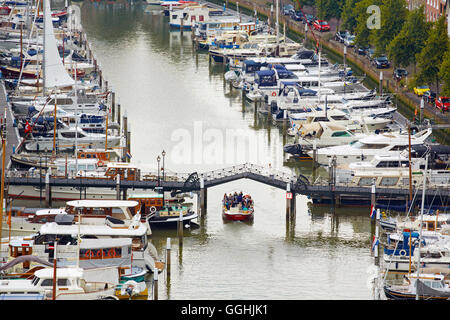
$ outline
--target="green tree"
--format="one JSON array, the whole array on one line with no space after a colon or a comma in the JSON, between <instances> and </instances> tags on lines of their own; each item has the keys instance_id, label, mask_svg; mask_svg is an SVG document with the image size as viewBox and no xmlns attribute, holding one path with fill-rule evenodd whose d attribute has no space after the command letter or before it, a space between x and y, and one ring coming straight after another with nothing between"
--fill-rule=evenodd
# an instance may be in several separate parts
<instances>
[{"instance_id":1,"label":"green tree","mask_svg":"<svg viewBox=\"0 0 450 320\"><path fill-rule=\"evenodd\" d=\"M443 84L441 92L441 95L446 96L450 96L450 47L448 47L446 52L445 53L443 61L441 65L439 75L442 80Z\"/></svg>"},{"instance_id":2,"label":"green tree","mask_svg":"<svg viewBox=\"0 0 450 320\"><path fill-rule=\"evenodd\" d=\"M386 51L392 62L397 66L406 67L416 63L416 55L421 52L423 48L431 27L431 23L426 22L426 18L423 5L419 8L417 8L409 13L406 21L401 30L387 46Z\"/></svg>"},{"instance_id":3,"label":"green tree","mask_svg":"<svg viewBox=\"0 0 450 320\"><path fill-rule=\"evenodd\" d=\"M339 19L341 16L342 8L343 4L343 0L316 0L316 4L318 11L318 17L322 19L327 20L334 17Z\"/></svg>"},{"instance_id":4,"label":"green tree","mask_svg":"<svg viewBox=\"0 0 450 320\"><path fill-rule=\"evenodd\" d=\"M356 4L359 0L345 0L342 10L341 16L342 20L342 28L347 30L353 33L355 30L357 23L356 19L357 17L354 12L354 11Z\"/></svg>"},{"instance_id":5,"label":"green tree","mask_svg":"<svg viewBox=\"0 0 450 320\"><path fill-rule=\"evenodd\" d=\"M380 8L381 10L381 26L379 29L375 29L373 33L373 39L375 46L375 54L378 55L382 54L386 52L386 48L389 44L401 30L406 20L408 10L407 5L405 0L384 0Z\"/></svg>"},{"instance_id":6,"label":"green tree","mask_svg":"<svg viewBox=\"0 0 450 320\"><path fill-rule=\"evenodd\" d=\"M444 56L449 48L449 41L447 31L446 18L443 14L433 25L433 26L421 52L417 56L417 65L419 70L417 72L414 80L416 85L423 84L431 85L432 83L436 83L436 92L439 93L439 86L442 74L440 71Z\"/></svg>"},{"instance_id":7,"label":"green tree","mask_svg":"<svg viewBox=\"0 0 450 320\"><path fill-rule=\"evenodd\" d=\"M368 22L371 21L372 15L367 9L374 5L376 6L380 6L383 0L362 0L357 2L355 6L353 15L356 17L356 26L354 30L356 34L355 41L356 44L361 47L369 45L370 42L372 42L372 36L375 29L373 29L368 27Z\"/></svg>"}]
</instances>

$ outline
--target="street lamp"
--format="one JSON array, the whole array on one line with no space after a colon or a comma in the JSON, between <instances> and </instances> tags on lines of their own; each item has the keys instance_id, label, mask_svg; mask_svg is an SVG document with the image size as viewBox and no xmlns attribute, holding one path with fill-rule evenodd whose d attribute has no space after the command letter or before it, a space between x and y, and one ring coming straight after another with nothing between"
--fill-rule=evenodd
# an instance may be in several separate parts
<instances>
[{"instance_id":1,"label":"street lamp","mask_svg":"<svg viewBox=\"0 0 450 320\"><path fill-rule=\"evenodd\" d=\"M163 160L162 165L163 181L165 181L165 165L164 160L166 153L163 149L162 154L162 158L163 156L162 160L162 162Z\"/></svg>"},{"instance_id":2,"label":"street lamp","mask_svg":"<svg viewBox=\"0 0 450 320\"><path fill-rule=\"evenodd\" d=\"M157 179L158 183L158 187L160 184L160 161L161 159L159 155L157 156L158 168L158 181Z\"/></svg>"}]
</instances>

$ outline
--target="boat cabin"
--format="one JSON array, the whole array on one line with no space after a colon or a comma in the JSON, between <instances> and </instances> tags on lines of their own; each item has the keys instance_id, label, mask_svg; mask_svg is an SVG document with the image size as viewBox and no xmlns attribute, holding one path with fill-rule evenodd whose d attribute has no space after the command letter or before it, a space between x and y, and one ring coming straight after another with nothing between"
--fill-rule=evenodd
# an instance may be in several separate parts
<instances>
[{"instance_id":1,"label":"boat cabin","mask_svg":"<svg viewBox=\"0 0 450 320\"><path fill-rule=\"evenodd\" d=\"M118 174L120 176L120 180L128 180L132 181L139 180L140 176L140 169L136 167L136 166L129 163L123 162L109 162L111 163L107 163L105 175L106 178L115 179Z\"/></svg>"},{"instance_id":2,"label":"boat cabin","mask_svg":"<svg viewBox=\"0 0 450 320\"><path fill-rule=\"evenodd\" d=\"M98 161L97 165L100 167L106 166L106 164L112 160L113 156L116 152L112 150L89 149L88 149L83 149L85 150L78 150L78 151L77 155L78 159L98 159Z\"/></svg>"},{"instance_id":3,"label":"boat cabin","mask_svg":"<svg viewBox=\"0 0 450 320\"><path fill-rule=\"evenodd\" d=\"M133 194L128 197L128 201L129 200L137 201L139 204L139 209L143 217L146 217L160 210L164 207L164 198L163 194L153 193L155 194Z\"/></svg>"}]
</instances>

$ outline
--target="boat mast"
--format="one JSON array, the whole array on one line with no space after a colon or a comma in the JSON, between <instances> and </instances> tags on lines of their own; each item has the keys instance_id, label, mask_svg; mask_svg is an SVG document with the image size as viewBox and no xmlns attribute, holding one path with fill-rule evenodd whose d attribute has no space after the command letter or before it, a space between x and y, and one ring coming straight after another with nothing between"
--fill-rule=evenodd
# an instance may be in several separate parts
<instances>
[{"instance_id":1,"label":"boat mast","mask_svg":"<svg viewBox=\"0 0 450 320\"><path fill-rule=\"evenodd\" d=\"M276 3L276 40L277 44L276 49L276 54L279 55L279 0L277 0Z\"/></svg>"},{"instance_id":2,"label":"boat mast","mask_svg":"<svg viewBox=\"0 0 450 320\"><path fill-rule=\"evenodd\" d=\"M1 137L2 149L2 161L1 180L0 201L0 253L1 251L1 245L2 231L3 221L4 207L3 203L5 202L4 199L4 195L5 173L5 167L6 149L6 145L7 141L6 136L6 108L5 108L3 120L2 118L1 122L0 133Z\"/></svg>"},{"instance_id":3,"label":"boat mast","mask_svg":"<svg viewBox=\"0 0 450 320\"><path fill-rule=\"evenodd\" d=\"M411 128L409 124L408 125L408 138L409 162L409 202L413 201L412 200L412 177L411 158ZM408 205L407 207L409 207Z\"/></svg>"},{"instance_id":4,"label":"boat mast","mask_svg":"<svg viewBox=\"0 0 450 320\"><path fill-rule=\"evenodd\" d=\"M426 183L428 168L428 160L429 154L427 154L426 157L425 169L424 173L423 186L422 194L421 209L420 227L419 234L418 255L417 264L417 269L416 267L417 273L417 279L419 279L420 269L420 265L421 251L420 253L421 247L422 236L423 222L423 217L424 209L425 195ZM419 300L419 293L416 286L416 300Z\"/></svg>"}]
</instances>

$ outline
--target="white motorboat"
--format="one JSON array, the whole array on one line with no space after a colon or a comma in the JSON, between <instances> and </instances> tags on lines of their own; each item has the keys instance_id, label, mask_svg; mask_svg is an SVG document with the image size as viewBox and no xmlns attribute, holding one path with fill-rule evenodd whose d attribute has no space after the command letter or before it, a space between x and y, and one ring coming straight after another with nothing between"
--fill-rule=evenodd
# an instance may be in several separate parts
<instances>
[{"instance_id":1,"label":"white motorboat","mask_svg":"<svg viewBox=\"0 0 450 320\"><path fill-rule=\"evenodd\" d=\"M86 275L88 272L76 267L68 268L56 268L56 277L57 281L55 295L55 300L95 300L114 295L116 284L99 280L93 281L86 281ZM53 294L54 268L44 268L35 272L33 279L24 279L0 280L0 300L53 300ZM104 269L99 274L104 274Z\"/></svg>"},{"instance_id":2,"label":"white motorboat","mask_svg":"<svg viewBox=\"0 0 450 320\"><path fill-rule=\"evenodd\" d=\"M99 148L107 146L107 148L112 148L117 147L120 143L121 137L114 135L106 134L96 133L89 133L78 127L70 127L62 129L57 129L56 135L54 140L53 134L53 130L46 136L41 136L33 138L33 140L26 141L25 148L28 151L34 151L53 150L54 142L55 141L57 150L62 150L73 149L78 142L78 148Z\"/></svg>"},{"instance_id":3,"label":"white motorboat","mask_svg":"<svg viewBox=\"0 0 450 320\"><path fill-rule=\"evenodd\" d=\"M382 133L380 134L373 134L358 141L348 145L320 148L317 152L317 162L322 165L328 165L331 159L336 159L337 164L361 161L369 161L376 155L382 154L387 155L398 155L402 151L407 149L409 144L408 137L408 133ZM411 145L420 145L424 143L427 138L431 135L433 129L429 128L417 133L411 136ZM312 150L307 153L312 157Z\"/></svg>"}]
</instances>

